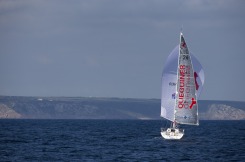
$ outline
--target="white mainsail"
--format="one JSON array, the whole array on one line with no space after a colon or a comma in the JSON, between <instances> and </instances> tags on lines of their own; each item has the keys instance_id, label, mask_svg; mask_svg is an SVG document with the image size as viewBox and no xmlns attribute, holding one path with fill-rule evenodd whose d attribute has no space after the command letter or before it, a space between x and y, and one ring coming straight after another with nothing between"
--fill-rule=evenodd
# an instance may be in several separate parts
<instances>
[{"instance_id":1,"label":"white mainsail","mask_svg":"<svg viewBox=\"0 0 245 162\"><path fill-rule=\"evenodd\" d=\"M190 53L188 49L182 33L180 35L180 45L176 46L167 59L163 72L162 77L162 86L161 109L161 116L173 122L176 122L182 124L187 124L198 125L198 108L197 99L201 92L204 82L204 72L202 67L199 61Z\"/></svg>"}]
</instances>

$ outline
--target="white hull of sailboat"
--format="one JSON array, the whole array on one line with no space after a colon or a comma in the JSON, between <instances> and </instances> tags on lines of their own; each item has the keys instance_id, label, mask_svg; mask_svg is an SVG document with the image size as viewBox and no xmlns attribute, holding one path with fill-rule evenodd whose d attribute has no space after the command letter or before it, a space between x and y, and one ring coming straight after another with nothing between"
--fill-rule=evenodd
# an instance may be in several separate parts
<instances>
[{"instance_id":1,"label":"white hull of sailboat","mask_svg":"<svg viewBox=\"0 0 245 162\"><path fill-rule=\"evenodd\" d=\"M184 134L184 130L180 130L175 128L176 129L172 128L168 128L167 130L162 129L161 134L164 139L166 139L177 140L182 138Z\"/></svg>"}]
</instances>

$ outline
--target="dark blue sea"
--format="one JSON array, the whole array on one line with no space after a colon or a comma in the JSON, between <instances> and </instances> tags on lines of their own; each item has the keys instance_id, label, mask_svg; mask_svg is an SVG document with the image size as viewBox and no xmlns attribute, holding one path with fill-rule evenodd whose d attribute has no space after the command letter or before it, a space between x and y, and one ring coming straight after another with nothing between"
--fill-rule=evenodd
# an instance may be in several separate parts
<instances>
[{"instance_id":1,"label":"dark blue sea","mask_svg":"<svg viewBox=\"0 0 245 162\"><path fill-rule=\"evenodd\" d=\"M185 130L185 135L181 140L173 141L163 139L160 134L160 128L164 125L166 121L154 120L0 120L0 161L107 161L191 161L245 161L245 121L200 121L200 126L182 126Z\"/></svg>"}]
</instances>

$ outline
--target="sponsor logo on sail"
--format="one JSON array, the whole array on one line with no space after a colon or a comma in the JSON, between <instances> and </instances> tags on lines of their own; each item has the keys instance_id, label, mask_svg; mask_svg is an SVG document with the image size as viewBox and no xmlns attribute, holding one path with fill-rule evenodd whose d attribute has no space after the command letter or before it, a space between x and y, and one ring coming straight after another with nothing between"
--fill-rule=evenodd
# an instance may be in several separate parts
<instances>
[{"instance_id":1,"label":"sponsor logo on sail","mask_svg":"<svg viewBox=\"0 0 245 162\"><path fill-rule=\"evenodd\" d=\"M188 83L191 81L187 79L191 77L188 77L190 70L190 68L188 66L184 65L180 65L179 68L179 80L178 97L178 108L183 109L181 108L192 109L195 104L197 103L195 99L196 98L191 98L191 104L190 101L190 86L189 88ZM197 84L196 87L197 88L198 88Z\"/></svg>"},{"instance_id":2,"label":"sponsor logo on sail","mask_svg":"<svg viewBox=\"0 0 245 162\"><path fill-rule=\"evenodd\" d=\"M169 86L176 86L176 83L173 82L169 82Z\"/></svg>"},{"instance_id":3,"label":"sponsor logo on sail","mask_svg":"<svg viewBox=\"0 0 245 162\"><path fill-rule=\"evenodd\" d=\"M176 98L176 94L174 92L172 95L172 99L175 99Z\"/></svg>"},{"instance_id":4,"label":"sponsor logo on sail","mask_svg":"<svg viewBox=\"0 0 245 162\"><path fill-rule=\"evenodd\" d=\"M192 109L192 108L196 103L196 102L195 98L192 98L192 101L190 107L189 105L190 109Z\"/></svg>"},{"instance_id":5,"label":"sponsor logo on sail","mask_svg":"<svg viewBox=\"0 0 245 162\"><path fill-rule=\"evenodd\" d=\"M184 97L185 87L185 65L180 65L179 68L179 75L180 73L179 81L180 85L179 86L178 93L179 91L178 96L178 100L179 100L178 104L178 108L183 108L184 106L184 99L185 95Z\"/></svg>"},{"instance_id":6,"label":"sponsor logo on sail","mask_svg":"<svg viewBox=\"0 0 245 162\"><path fill-rule=\"evenodd\" d=\"M182 119L189 120L194 119L196 118L192 116L188 116L186 115L184 116L177 116L175 117L181 120Z\"/></svg>"},{"instance_id":7,"label":"sponsor logo on sail","mask_svg":"<svg viewBox=\"0 0 245 162\"><path fill-rule=\"evenodd\" d=\"M186 44L184 40L182 43L181 41L181 47L186 48Z\"/></svg>"}]
</instances>

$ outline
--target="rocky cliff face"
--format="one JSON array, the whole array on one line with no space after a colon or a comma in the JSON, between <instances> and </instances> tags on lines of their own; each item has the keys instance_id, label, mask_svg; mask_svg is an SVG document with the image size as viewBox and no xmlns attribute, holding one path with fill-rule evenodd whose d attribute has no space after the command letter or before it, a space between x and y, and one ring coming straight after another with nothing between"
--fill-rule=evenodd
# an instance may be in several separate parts
<instances>
[{"instance_id":1,"label":"rocky cliff face","mask_svg":"<svg viewBox=\"0 0 245 162\"><path fill-rule=\"evenodd\" d=\"M21 118L21 114L20 114L16 112L11 108L4 104L0 104L0 119L6 119L10 118L15 119Z\"/></svg>"},{"instance_id":2,"label":"rocky cliff face","mask_svg":"<svg viewBox=\"0 0 245 162\"><path fill-rule=\"evenodd\" d=\"M12 118L17 119L87 119L160 119L160 99L130 99L108 98L93 98L55 97L51 98L23 97L16 97L0 96L0 119ZM245 120L245 102L217 101L199 101L199 118L202 120Z\"/></svg>"},{"instance_id":3,"label":"rocky cliff face","mask_svg":"<svg viewBox=\"0 0 245 162\"><path fill-rule=\"evenodd\" d=\"M223 104L212 104L208 107L208 111L206 113L200 114L202 119L211 120L245 120L245 111L237 108L235 108L231 106Z\"/></svg>"}]
</instances>

